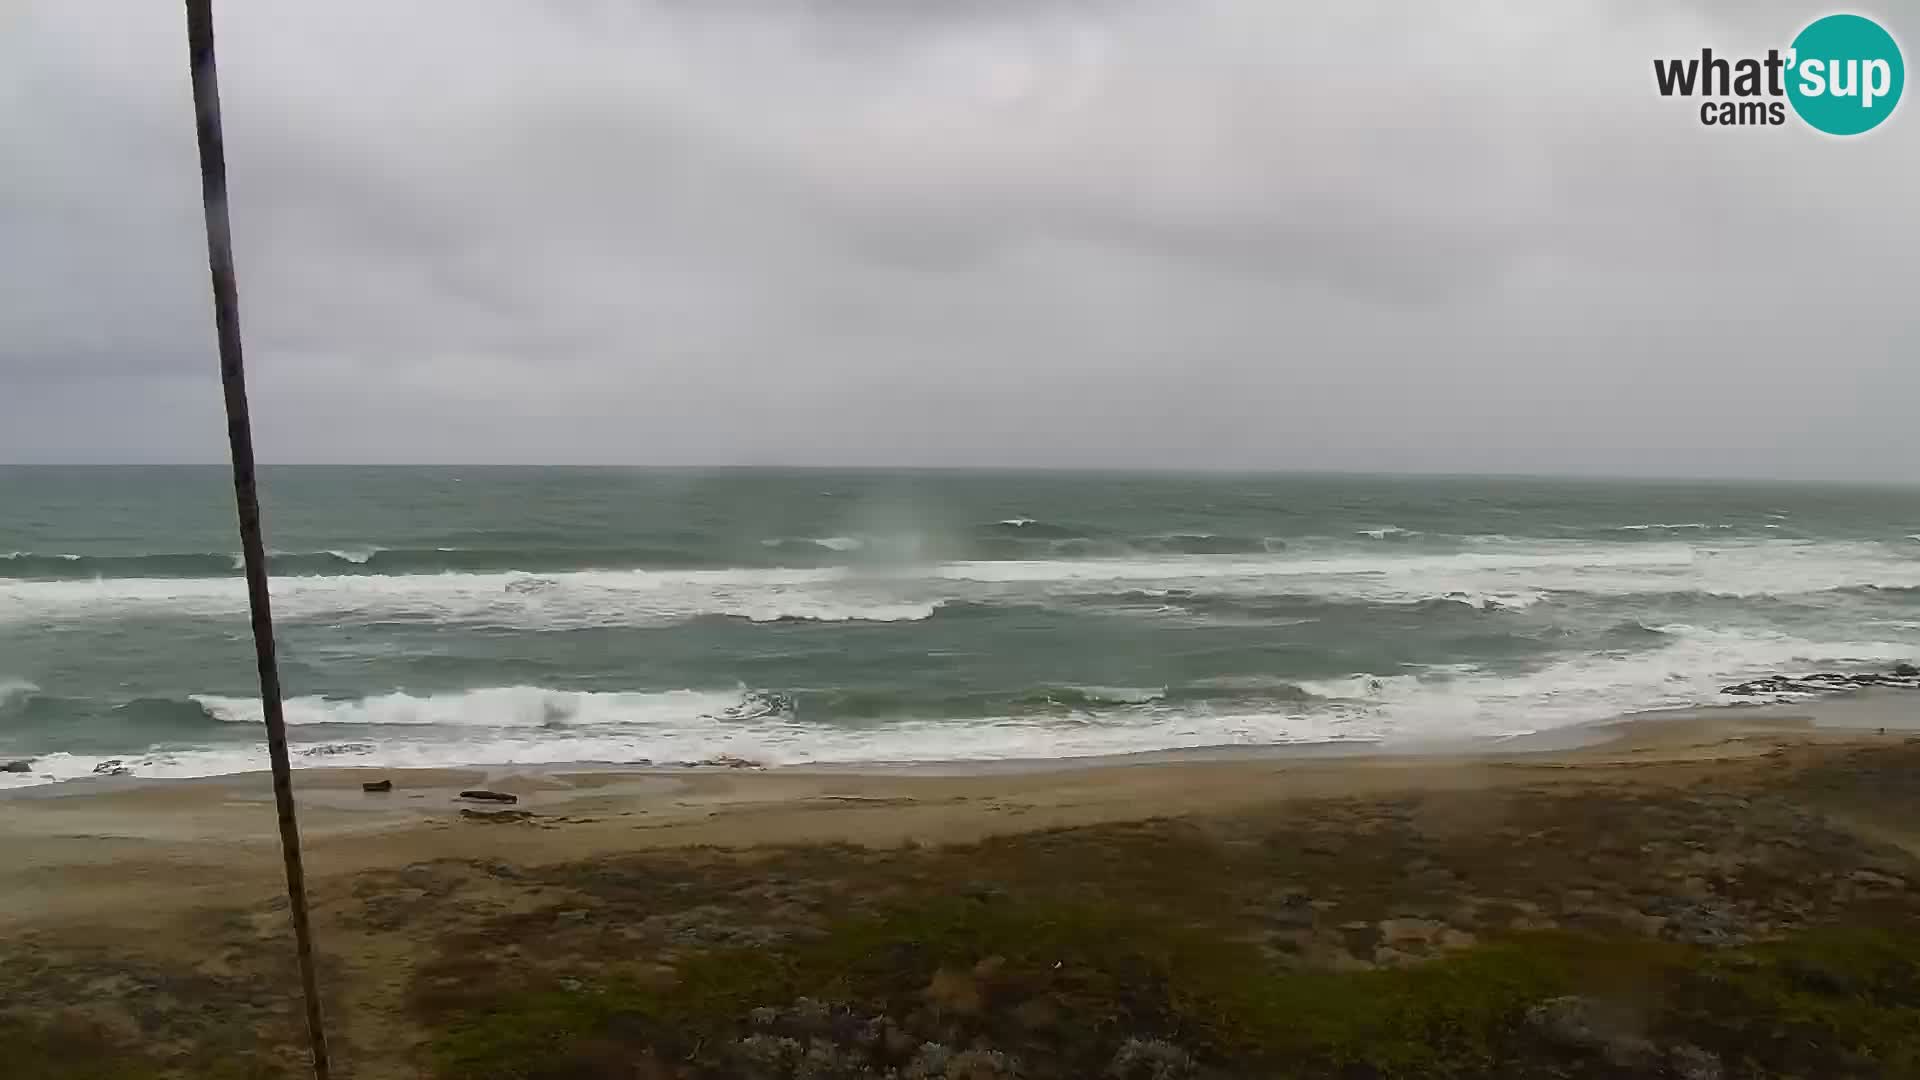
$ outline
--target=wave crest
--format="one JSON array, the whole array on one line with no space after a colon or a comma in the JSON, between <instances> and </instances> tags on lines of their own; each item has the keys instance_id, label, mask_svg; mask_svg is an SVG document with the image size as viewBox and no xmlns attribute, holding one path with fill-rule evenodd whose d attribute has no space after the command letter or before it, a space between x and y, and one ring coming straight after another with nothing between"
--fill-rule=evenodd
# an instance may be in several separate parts
<instances>
[{"instance_id":1,"label":"wave crest","mask_svg":"<svg viewBox=\"0 0 1920 1080\"><path fill-rule=\"evenodd\" d=\"M758 718L776 713L764 693L741 689L733 691L596 692L555 690L525 685L476 689L420 696L401 691L359 698L294 697L282 703L288 725L417 726L545 729L678 723L704 719ZM190 694L190 698L211 716L226 723L263 724L264 711L259 698Z\"/></svg>"}]
</instances>

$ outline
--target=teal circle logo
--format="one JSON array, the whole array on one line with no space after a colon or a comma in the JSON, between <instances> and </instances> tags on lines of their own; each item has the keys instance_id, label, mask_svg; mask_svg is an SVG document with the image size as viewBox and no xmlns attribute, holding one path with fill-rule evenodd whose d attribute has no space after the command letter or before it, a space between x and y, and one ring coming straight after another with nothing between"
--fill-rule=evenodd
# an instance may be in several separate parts
<instances>
[{"instance_id":1,"label":"teal circle logo","mask_svg":"<svg viewBox=\"0 0 1920 1080\"><path fill-rule=\"evenodd\" d=\"M1904 65L1900 49L1890 33L1871 19L1851 14L1834 14L1819 19L1802 29L1792 43L1787 95L1796 113L1809 125L1828 134L1844 136L1860 134L1880 125L1897 107L1904 85Z\"/></svg>"}]
</instances>

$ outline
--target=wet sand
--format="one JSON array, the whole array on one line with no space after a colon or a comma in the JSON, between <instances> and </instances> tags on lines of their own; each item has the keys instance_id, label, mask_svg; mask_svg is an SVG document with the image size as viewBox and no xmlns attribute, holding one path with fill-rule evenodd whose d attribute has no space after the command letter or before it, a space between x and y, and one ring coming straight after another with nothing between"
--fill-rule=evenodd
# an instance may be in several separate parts
<instances>
[{"instance_id":1,"label":"wet sand","mask_svg":"<svg viewBox=\"0 0 1920 1080\"><path fill-rule=\"evenodd\" d=\"M1920 697L1896 692L1845 695L1814 703L1670 711L1483 745L1470 752L1362 753L1339 747L1200 750L1097 759L836 769L513 767L422 770L302 769L295 776L308 873L318 879L442 858L554 861L693 844L730 848L815 843L879 846L964 842L1005 834L1146 818L1221 813L1286 801L1582 783L1630 774L1638 783L1681 785L1749 770L1756 761L1810 747L1872 746L1902 741L1920 726ZM143 924L195 905L270 897L282 886L270 779L258 774L183 780L100 779L0 792L0 925L125 920ZM509 807L458 798L472 787L512 793L519 801ZM391 779L391 792L364 793L363 781Z\"/></svg>"}]
</instances>

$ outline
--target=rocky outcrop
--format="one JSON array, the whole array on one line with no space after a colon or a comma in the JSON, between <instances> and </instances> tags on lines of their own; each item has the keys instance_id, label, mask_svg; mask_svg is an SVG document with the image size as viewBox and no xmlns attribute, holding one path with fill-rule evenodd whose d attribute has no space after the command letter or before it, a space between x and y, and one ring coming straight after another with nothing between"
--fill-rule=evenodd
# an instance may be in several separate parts
<instances>
[{"instance_id":1,"label":"rocky outcrop","mask_svg":"<svg viewBox=\"0 0 1920 1080\"><path fill-rule=\"evenodd\" d=\"M1193 1056L1177 1045L1158 1039L1129 1038L1120 1045L1107 1071L1107 1075L1118 1080L1186 1080L1197 1075L1199 1068Z\"/></svg>"},{"instance_id":2,"label":"rocky outcrop","mask_svg":"<svg viewBox=\"0 0 1920 1080\"><path fill-rule=\"evenodd\" d=\"M33 760L27 759L6 762L0 765L0 772L9 773L28 773L32 771Z\"/></svg>"},{"instance_id":3,"label":"rocky outcrop","mask_svg":"<svg viewBox=\"0 0 1920 1080\"><path fill-rule=\"evenodd\" d=\"M749 1013L754 1031L721 1050L730 1074L748 1080L808 1080L831 1077L846 1080L1011 1080L1024 1074L1017 1057L983 1044L964 1048L930 1036L933 1032L912 1016L904 1023L884 1014L873 1015L849 1007L801 997L788 1007L761 1007ZM1155 1073L1149 1070L1126 1074L1143 1078L1161 1076L1173 1080L1183 1075L1177 1072Z\"/></svg>"},{"instance_id":4,"label":"rocky outcrop","mask_svg":"<svg viewBox=\"0 0 1920 1080\"><path fill-rule=\"evenodd\" d=\"M1920 670L1910 664L1896 665L1889 673L1814 673L1801 676L1776 675L1723 687L1721 692L1728 695L1748 697L1767 695L1800 695L1833 693L1871 687L1883 687L1903 689L1920 689Z\"/></svg>"}]
</instances>

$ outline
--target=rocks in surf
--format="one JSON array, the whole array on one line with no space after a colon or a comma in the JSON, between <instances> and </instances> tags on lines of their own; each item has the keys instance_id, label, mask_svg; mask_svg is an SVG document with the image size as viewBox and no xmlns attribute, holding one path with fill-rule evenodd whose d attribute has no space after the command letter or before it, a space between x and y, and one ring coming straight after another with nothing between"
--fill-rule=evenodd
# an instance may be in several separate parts
<instances>
[{"instance_id":1,"label":"rocks in surf","mask_svg":"<svg viewBox=\"0 0 1920 1080\"><path fill-rule=\"evenodd\" d=\"M1895 666L1890 673L1815 673L1797 677L1777 675L1735 684L1721 689L1723 694L1738 696L1755 696L1773 694L1831 693L1870 687L1886 687L1904 689L1920 689L1920 670L1909 664Z\"/></svg>"}]
</instances>

